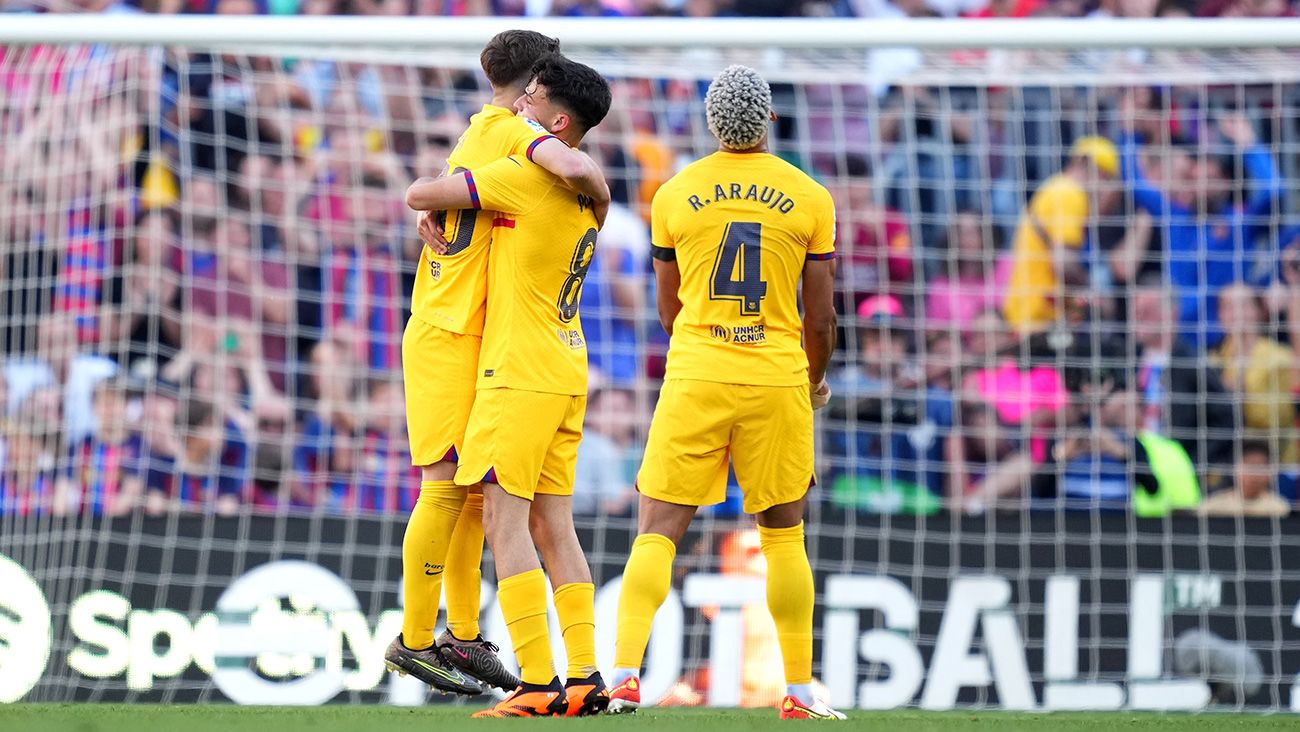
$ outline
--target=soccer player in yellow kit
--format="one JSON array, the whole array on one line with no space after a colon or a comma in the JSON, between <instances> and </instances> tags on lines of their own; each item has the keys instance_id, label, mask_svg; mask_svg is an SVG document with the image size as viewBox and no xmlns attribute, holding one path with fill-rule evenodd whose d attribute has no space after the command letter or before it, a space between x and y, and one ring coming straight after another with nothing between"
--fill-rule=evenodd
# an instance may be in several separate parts
<instances>
[{"instance_id":1,"label":"soccer player in yellow kit","mask_svg":"<svg viewBox=\"0 0 1300 732\"><path fill-rule=\"evenodd\" d=\"M476 694L482 690L474 679L504 689L514 689L519 681L496 658L495 646L481 637L479 626L483 496L480 489L455 486L453 479L473 401L486 308L489 244L495 224L491 213L469 209L447 213L446 240L435 240L423 249L412 301L412 315L403 338L403 361L408 424L413 464L422 466L421 491L403 540L404 606L402 633L385 651L388 668L411 674L441 691ZM558 48L558 41L533 31L509 30L495 36L482 51L481 64L493 88L493 98L473 118L448 160L450 168L477 168L510 155L522 155L562 178L571 186L592 197L598 207L609 202L608 189L599 167L586 155L561 142L536 122L516 115L514 105L531 77L533 64ZM444 576L447 587L448 628L436 642L433 634Z\"/></svg>"},{"instance_id":2,"label":"soccer player in yellow kit","mask_svg":"<svg viewBox=\"0 0 1300 732\"><path fill-rule=\"evenodd\" d=\"M830 193L801 171L767 152L768 126L774 119L769 85L755 70L731 65L712 81L705 100L709 129L719 141L721 150L686 167L659 189L652 203L652 246L660 321L671 337L664 383L655 411L640 474L639 531L625 569L619 605L615 666L609 711L626 713L640 706L639 672L655 613L669 591L675 549L699 507L723 501L730 458L744 494L744 511L756 515L762 549L768 564L767 601L777 629L787 685L780 718L844 719L811 693L814 583L804 544L802 516L813 473L813 412L830 398L824 377L834 344L836 321L833 303L835 213ZM801 277L803 312L802 323L798 303Z\"/></svg>"},{"instance_id":3,"label":"soccer player in yellow kit","mask_svg":"<svg viewBox=\"0 0 1300 732\"><path fill-rule=\"evenodd\" d=\"M499 602L520 664L522 683L499 704L474 716L505 717L584 715L602 711L609 699L596 666L594 632L594 586L572 522L572 491L587 394L587 353L579 316L580 289L595 251L598 223L591 198L566 187L563 180L519 154L450 177L410 187L407 204L423 209L472 207L493 212L489 261L490 283L476 394L455 480L458 486L484 482L484 526L496 563ZM605 117L610 104L609 86L596 71L555 54L539 62L517 108L573 147ZM568 659L567 684L555 676L547 622L546 583L538 557L539 549L546 562Z\"/></svg>"}]
</instances>

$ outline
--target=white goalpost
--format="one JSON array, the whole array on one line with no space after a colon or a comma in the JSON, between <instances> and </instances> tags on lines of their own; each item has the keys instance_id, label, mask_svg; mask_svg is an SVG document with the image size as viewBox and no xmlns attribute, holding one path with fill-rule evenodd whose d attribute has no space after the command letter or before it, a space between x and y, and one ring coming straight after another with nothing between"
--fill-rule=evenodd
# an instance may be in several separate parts
<instances>
[{"instance_id":1,"label":"white goalpost","mask_svg":"<svg viewBox=\"0 0 1300 732\"><path fill-rule=\"evenodd\" d=\"M1158 280L1182 301L1204 304L1240 284L1258 301L1257 331L1300 371L1289 248L1300 238L1294 192L1300 171L1300 22L1288 20L613 20L0 14L0 655L0 700L426 704L424 689L386 676L379 655L400 627L400 539L418 478L406 463L399 342L420 251L400 190L418 175L435 174L488 93L478 51L498 31L523 26L560 38L563 51L612 79L614 108L584 146L605 169L617 204L581 304L595 376L575 506L595 578L601 667L611 665L618 580L636 528L634 480L667 350L653 307L648 218L653 191L683 165L717 149L704 121L703 88L728 63L750 64L772 81L777 114L771 149L820 179L837 199L841 343L833 365L836 400L818 419L818 478L806 521L818 592L814 670L837 707L1300 711L1300 518L1203 515L1195 504L1138 511L1140 485L1161 477L1132 459L1150 434L1187 452L1201 501L1255 476L1293 506L1299 469L1294 380L1257 386L1221 344L1230 328L1219 321L1144 320L1141 289ZM764 569L751 522L727 506L705 514L680 550L673 592L658 618L643 680L647 697L677 704L762 705L780 697L764 670L780 662L752 590ZM1086 278L1052 292L1060 318L1038 333L1018 333L1003 320L1026 202L1092 136L1115 142L1115 176L1097 185L1077 257ZM488 560L484 566L484 632L504 641ZM1193 349L1151 359L1151 328L1177 331ZM1143 405L1136 427L1115 416L1130 391ZM1150 369L1185 375L1180 393ZM1195 188L1204 169L1219 188Z\"/></svg>"}]
</instances>

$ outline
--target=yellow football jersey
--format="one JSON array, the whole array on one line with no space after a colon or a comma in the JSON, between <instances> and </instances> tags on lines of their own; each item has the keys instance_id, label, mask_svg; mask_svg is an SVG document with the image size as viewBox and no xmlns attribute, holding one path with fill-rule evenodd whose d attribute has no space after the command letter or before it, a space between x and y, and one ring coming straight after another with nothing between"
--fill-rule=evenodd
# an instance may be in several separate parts
<instances>
[{"instance_id":1,"label":"yellow football jersey","mask_svg":"<svg viewBox=\"0 0 1300 732\"><path fill-rule=\"evenodd\" d=\"M802 325L797 294L805 260L833 258L836 227L833 201L828 191L794 166L770 154L717 152L686 167L658 190L652 204L653 256L677 261L681 277L679 298L683 306L675 321L667 360L666 377L763 386L796 386L807 382L807 359L802 347Z\"/></svg>"},{"instance_id":2,"label":"yellow football jersey","mask_svg":"<svg viewBox=\"0 0 1300 732\"><path fill-rule=\"evenodd\" d=\"M437 255L427 246L423 248L412 297L412 316L430 325L460 334L479 335L483 333L487 292L488 246L492 237L492 216L490 212L466 210L447 212L445 236L451 246L447 255ZM540 141L551 137L544 127L533 121L515 116L511 110L493 105L484 105L481 111L472 116L469 125L448 159L449 173L478 168L512 154L529 155Z\"/></svg>"},{"instance_id":3,"label":"yellow football jersey","mask_svg":"<svg viewBox=\"0 0 1300 732\"><path fill-rule=\"evenodd\" d=\"M591 199L567 188L561 179L521 155L513 155L467 173L470 190L480 209L493 212L491 226L493 233L489 257L490 288L488 294L486 327L480 357L479 389L508 388L568 395L587 394L587 351L579 316L579 293L596 248L597 226Z\"/></svg>"}]
</instances>

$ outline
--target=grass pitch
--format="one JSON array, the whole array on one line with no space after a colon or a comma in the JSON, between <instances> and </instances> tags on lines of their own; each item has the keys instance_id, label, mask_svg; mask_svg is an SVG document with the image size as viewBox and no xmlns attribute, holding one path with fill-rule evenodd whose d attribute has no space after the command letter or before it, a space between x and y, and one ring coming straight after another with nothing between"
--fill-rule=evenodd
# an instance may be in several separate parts
<instances>
[{"instance_id":1,"label":"grass pitch","mask_svg":"<svg viewBox=\"0 0 1300 732\"><path fill-rule=\"evenodd\" d=\"M676 732L734 732L767 729L790 731L789 724L779 724L774 710L645 709L632 716L547 720L469 720L476 706L446 706L403 708L373 706L277 707L241 707L230 705L187 705L165 706L78 704L19 704L0 707L0 731L9 732L432 732L470 730L474 732L525 728L565 729L592 732L602 730ZM1297 719L1291 716L1193 715L1159 715L1124 713L1041 713L889 711L885 712L849 711L849 722L841 727L899 732L1014 732L1046 730L1053 732L1092 732L1101 730L1191 732L1234 730L1257 732L1297 729Z\"/></svg>"}]
</instances>

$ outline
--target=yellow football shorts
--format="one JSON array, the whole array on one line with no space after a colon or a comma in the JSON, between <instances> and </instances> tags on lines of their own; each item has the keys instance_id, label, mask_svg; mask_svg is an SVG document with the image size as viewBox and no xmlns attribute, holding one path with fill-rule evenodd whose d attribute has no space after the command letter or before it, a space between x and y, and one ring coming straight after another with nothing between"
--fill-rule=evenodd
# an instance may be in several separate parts
<instances>
[{"instance_id":1,"label":"yellow football shorts","mask_svg":"<svg viewBox=\"0 0 1300 732\"><path fill-rule=\"evenodd\" d=\"M402 352L408 434L413 465L420 466L430 465L459 454L463 448L466 428L474 401L481 337L454 333L428 324L416 318L411 318L403 334Z\"/></svg>"},{"instance_id":2,"label":"yellow football shorts","mask_svg":"<svg viewBox=\"0 0 1300 732\"><path fill-rule=\"evenodd\" d=\"M667 502L695 506L713 505L725 500L729 456L743 492L744 512L756 514L771 507L799 500L806 494L814 478L813 420L809 386L781 387L728 384L676 378L665 382L655 410L637 486L642 495Z\"/></svg>"},{"instance_id":3,"label":"yellow football shorts","mask_svg":"<svg viewBox=\"0 0 1300 732\"><path fill-rule=\"evenodd\" d=\"M480 481L498 484L508 493L531 501L535 494L572 496L576 470L578 444L581 439L586 407L586 396L573 396L504 388L479 390L474 403L455 480L458 485L472 485Z\"/></svg>"}]
</instances>

